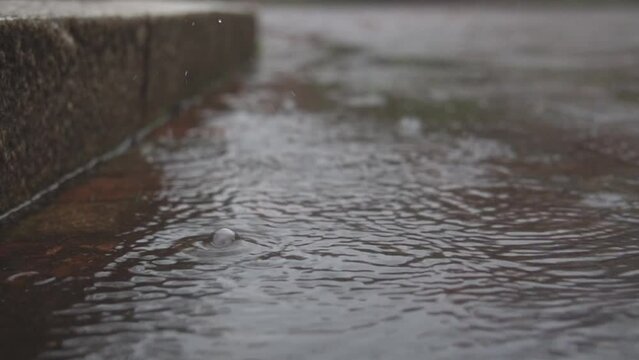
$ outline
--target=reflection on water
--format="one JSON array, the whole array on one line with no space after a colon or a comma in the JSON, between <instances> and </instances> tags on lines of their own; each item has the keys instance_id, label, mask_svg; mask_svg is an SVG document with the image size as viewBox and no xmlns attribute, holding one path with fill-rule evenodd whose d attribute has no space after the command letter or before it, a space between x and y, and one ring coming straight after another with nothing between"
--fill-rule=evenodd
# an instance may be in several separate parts
<instances>
[{"instance_id":1,"label":"reflection on water","mask_svg":"<svg viewBox=\"0 0 639 360\"><path fill-rule=\"evenodd\" d=\"M3 337L12 341L10 353L21 357L103 359L273 359L576 358L632 358L639 350L639 222L638 169L635 163L607 150L634 139L631 134L601 127L596 134L588 118L575 119L574 126L556 123L555 102L537 98L547 109L528 108L526 100L543 92L537 87L519 98L509 92L530 71L528 63L518 72L483 81L495 89L478 97L463 78L479 71L436 60L380 62L373 48L355 49L317 38L311 23L280 26L297 10L277 9L265 13L265 54L259 69L240 91L224 100L228 107L205 105L196 108L125 156L111 162L60 194L52 203L3 231L0 245ZM221 227L235 230L240 240L218 246L211 243L212 234ZM348 12L341 12L335 26L358 26L373 31L377 25L358 18L349 24ZM420 90L428 87L445 97L421 96ZM563 104L579 104L582 95L573 93ZM551 81L534 73L537 82Z\"/></svg>"}]
</instances>

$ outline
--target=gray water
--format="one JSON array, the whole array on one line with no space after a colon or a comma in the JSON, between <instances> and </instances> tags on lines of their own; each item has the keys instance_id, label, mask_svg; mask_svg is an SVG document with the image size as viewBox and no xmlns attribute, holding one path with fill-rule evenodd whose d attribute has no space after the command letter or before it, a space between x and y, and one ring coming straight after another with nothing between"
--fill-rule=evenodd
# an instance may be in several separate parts
<instances>
[{"instance_id":1,"label":"gray water","mask_svg":"<svg viewBox=\"0 0 639 360\"><path fill-rule=\"evenodd\" d=\"M266 8L262 14L263 46L260 62L238 91L221 99L221 105L203 105L191 111L196 124L164 130L109 166L121 173L141 174L140 161L147 177L133 176L124 186L143 188L143 207L124 211L115 223L132 222L125 230L113 224L100 227L99 235L117 239L116 256L87 276L71 298L48 311L41 358L123 359L634 359L639 353L639 174L636 149L639 48L637 13L634 9L559 10L475 9L427 7L310 8ZM209 236L223 226L237 231L240 240L223 248L210 245ZM74 273L54 277L42 296L51 296L79 278Z\"/></svg>"}]
</instances>

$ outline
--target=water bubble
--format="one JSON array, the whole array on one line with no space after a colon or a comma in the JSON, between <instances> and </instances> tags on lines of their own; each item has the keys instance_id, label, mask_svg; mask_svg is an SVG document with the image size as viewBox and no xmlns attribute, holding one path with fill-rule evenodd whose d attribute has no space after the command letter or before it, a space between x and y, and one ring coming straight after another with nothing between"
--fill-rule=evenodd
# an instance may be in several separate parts
<instances>
[{"instance_id":1,"label":"water bubble","mask_svg":"<svg viewBox=\"0 0 639 360\"><path fill-rule=\"evenodd\" d=\"M237 235L233 230L226 228L221 228L216 231L213 235L212 241L212 245L219 247L227 247L234 243L237 239Z\"/></svg>"}]
</instances>

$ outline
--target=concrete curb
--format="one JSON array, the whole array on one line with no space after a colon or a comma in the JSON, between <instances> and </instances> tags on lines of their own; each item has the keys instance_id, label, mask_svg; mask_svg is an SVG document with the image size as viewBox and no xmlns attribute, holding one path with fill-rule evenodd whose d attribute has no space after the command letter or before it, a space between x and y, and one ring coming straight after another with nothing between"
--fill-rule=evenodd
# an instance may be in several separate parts
<instances>
[{"instance_id":1,"label":"concrete curb","mask_svg":"<svg viewBox=\"0 0 639 360\"><path fill-rule=\"evenodd\" d=\"M239 68L255 54L256 24L253 13L244 9L221 4L148 2L136 3L56 3L49 7L38 7L38 3L29 2L27 6L10 2L0 4L0 215L26 201L70 172L116 146L133 133L151 122L180 100L195 95L213 81Z\"/></svg>"}]
</instances>

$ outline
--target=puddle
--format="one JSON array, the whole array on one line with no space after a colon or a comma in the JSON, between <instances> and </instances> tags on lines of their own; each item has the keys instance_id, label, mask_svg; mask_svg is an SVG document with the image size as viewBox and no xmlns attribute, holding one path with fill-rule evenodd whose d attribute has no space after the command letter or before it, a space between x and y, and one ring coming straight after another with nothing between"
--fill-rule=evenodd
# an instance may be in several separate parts
<instances>
[{"instance_id":1,"label":"puddle","mask_svg":"<svg viewBox=\"0 0 639 360\"><path fill-rule=\"evenodd\" d=\"M635 10L538 10L523 14L513 10L407 6L383 7L304 8L288 7L263 8L263 56L256 70L225 95L214 94L156 132L138 146L67 185L21 219L0 229L0 358L85 359L376 359L524 358L625 359L639 352L639 260L639 167L634 159L637 125L626 121L638 110L622 76L613 88L602 82L602 65L622 54L626 62L639 62L632 38L613 35L637 27ZM211 242L219 228L233 229L238 239ZM586 49L599 55L571 65L565 60ZM587 42L577 36L584 27L600 29ZM569 70L542 70L549 64L560 64ZM637 72L625 67L629 83ZM601 106L589 112L594 96ZM559 39L549 29L564 31ZM564 74L558 87L557 72Z\"/></svg>"}]
</instances>

